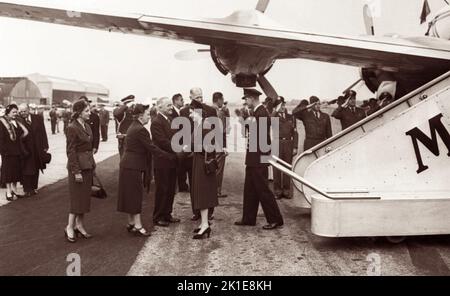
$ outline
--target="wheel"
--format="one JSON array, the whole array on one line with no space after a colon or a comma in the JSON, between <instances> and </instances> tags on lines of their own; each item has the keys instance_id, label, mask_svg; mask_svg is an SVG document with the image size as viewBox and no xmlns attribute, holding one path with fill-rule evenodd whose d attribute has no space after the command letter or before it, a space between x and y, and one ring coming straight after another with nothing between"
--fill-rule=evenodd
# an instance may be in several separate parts
<instances>
[{"instance_id":1,"label":"wheel","mask_svg":"<svg viewBox=\"0 0 450 296\"><path fill-rule=\"evenodd\" d=\"M407 239L406 238L405 236L388 236L387 235L386 240L389 242L393 244L398 244L403 242Z\"/></svg>"}]
</instances>

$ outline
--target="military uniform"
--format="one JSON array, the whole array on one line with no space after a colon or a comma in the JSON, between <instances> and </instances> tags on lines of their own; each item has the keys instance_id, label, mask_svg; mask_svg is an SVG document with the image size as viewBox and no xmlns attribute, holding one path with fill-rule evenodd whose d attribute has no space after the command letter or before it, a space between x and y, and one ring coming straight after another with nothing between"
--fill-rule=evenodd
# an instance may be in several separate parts
<instances>
[{"instance_id":1,"label":"military uniform","mask_svg":"<svg viewBox=\"0 0 450 296\"><path fill-rule=\"evenodd\" d=\"M118 142L118 147L120 156L122 156L123 155L125 139L128 129L131 125L133 122L133 116L131 108L130 108L125 104L114 110L114 114L113 112L114 117L119 123L117 134ZM132 101L134 98L134 96L129 96L126 98L122 99L122 102Z\"/></svg>"},{"instance_id":2,"label":"military uniform","mask_svg":"<svg viewBox=\"0 0 450 296\"><path fill-rule=\"evenodd\" d=\"M316 112L312 110L308 110L305 108L297 107L293 112L293 116L297 119L302 121L305 127L305 134L304 149L305 151L319 144L327 139L332 137L332 133L331 122L329 115L324 113L320 111Z\"/></svg>"},{"instance_id":3,"label":"military uniform","mask_svg":"<svg viewBox=\"0 0 450 296\"><path fill-rule=\"evenodd\" d=\"M264 142L270 145L270 126L268 125L265 127L260 125L261 118L266 118L267 122L270 122L270 115L264 106L261 104L254 109L253 115L256 126L256 134L252 134L252 128L249 129L249 138L255 143L257 143L256 151L251 151L248 146L245 160L246 168L244 187L243 214L242 220L234 223L239 226L248 225L255 225L259 206L261 204L264 214L269 224L263 227L266 229L274 229L283 225L283 218L275 198L268 185L268 165L263 158L269 156L271 152L262 152L260 145L260 136L264 135ZM254 90L245 90L250 95L256 96L261 93ZM261 127L266 129L262 135L260 131Z\"/></svg>"},{"instance_id":4,"label":"military uniform","mask_svg":"<svg viewBox=\"0 0 450 296\"><path fill-rule=\"evenodd\" d=\"M279 158L283 160L288 163L292 163L293 158L294 150L298 148L298 134L296 129L296 125L295 118L291 115L286 112L282 113L274 111L272 116L279 119L279 130L278 135L274 135L273 141L279 141ZM274 168L274 192L277 197L282 195L287 198L291 198L291 178L280 171Z\"/></svg>"},{"instance_id":5,"label":"military uniform","mask_svg":"<svg viewBox=\"0 0 450 296\"><path fill-rule=\"evenodd\" d=\"M339 106L332 114L333 117L341 121L342 130L344 130L365 118L367 116L366 115L365 111L361 108L354 106L355 107L349 106L345 107Z\"/></svg>"}]
</instances>

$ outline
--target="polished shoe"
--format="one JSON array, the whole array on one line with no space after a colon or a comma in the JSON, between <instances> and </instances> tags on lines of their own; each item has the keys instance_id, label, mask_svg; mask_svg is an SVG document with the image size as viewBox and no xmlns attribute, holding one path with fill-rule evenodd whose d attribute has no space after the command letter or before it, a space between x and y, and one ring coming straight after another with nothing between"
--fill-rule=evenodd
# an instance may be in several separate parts
<instances>
[{"instance_id":1,"label":"polished shoe","mask_svg":"<svg viewBox=\"0 0 450 296\"><path fill-rule=\"evenodd\" d=\"M218 194L218 198L226 198L229 196L226 194Z\"/></svg>"},{"instance_id":2,"label":"polished shoe","mask_svg":"<svg viewBox=\"0 0 450 296\"><path fill-rule=\"evenodd\" d=\"M127 231L131 233L134 229L134 224L128 224L126 227Z\"/></svg>"},{"instance_id":3,"label":"polished shoe","mask_svg":"<svg viewBox=\"0 0 450 296\"><path fill-rule=\"evenodd\" d=\"M171 218L167 220L167 222L172 223L180 223L181 221L181 220L177 218L171 217Z\"/></svg>"},{"instance_id":4,"label":"polished shoe","mask_svg":"<svg viewBox=\"0 0 450 296\"><path fill-rule=\"evenodd\" d=\"M67 234L67 229L64 229L64 232L66 240L71 243L75 243L76 241L76 237L69 237L68 232Z\"/></svg>"},{"instance_id":5,"label":"polished shoe","mask_svg":"<svg viewBox=\"0 0 450 296\"><path fill-rule=\"evenodd\" d=\"M167 227L171 224L169 222L165 221L158 221L154 223L154 225L162 227Z\"/></svg>"},{"instance_id":6,"label":"polished shoe","mask_svg":"<svg viewBox=\"0 0 450 296\"><path fill-rule=\"evenodd\" d=\"M39 193L37 189L36 189L34 190L33 191L33 195L38 195L38 193Z\"/></svg>"},{"instance_id":7,"label":"polished shoe","mask_svg":"<svg viewBox=\"0 0 450 296\"><path fill-rule=\"evenodd\" d=\"M284 195L283 198L290 200L292 199L292 196L288 195Z\"/></svg>"},{"instance_id":8,"label":"polished shoe","mask_svg":"<svg viewBox=\"0 0 450 296\"><path fill-rule=\"evenodd\" d=\"M89 239L93 237L93 236L86 232L86 233L81 232L79 229L76 228L74 229L76 237L79 237L80 236L84 238L85 239Z\"/></svg>"},{"instance_id":9,"label":"polished shoe","mask_svg":"<svg viewBox=\"0 0 450 296\"><path fill-rule=\"evenodd\" d=\"M191 219L191 221L196 221L200 220L201 216L200 218L200 215L193 215Z\"/></svg>"},{"instance_id":10,"label":"polished shoe","mask_svg":"<svg viewBox=\"0 0 450 296\"><path fill-rule=\"evenodd\" d=\"M32 197L34 194L33 192L26 192L24 196L26 198Z\"/></svg>"},{"instance_id":11,"label":"polished shoe","mask_svg":"<svg viewBox=\"0 0 450 296\"><path fill-rule=\"evenodd\" d=\"M150 235L152 234L143 228L139 228L139 229L134 227L132 232L137 236L146 237L152 236Z\"/></svg>"},{"instance_id":12,"label":"polished shoe","mask_svg":"<svg viewBox=\"0 0 450 296\"><path fill-rule=\"evenodd\" d=\"M279 195L275 195L275 199L278 200L284 199L283 198L283 197L280 193Z\"/></svg>"},{"instance_id":13,"label":"polished shoe","mask_svg":"<svg viewBox=\"0 0 450 296\"><path fill-rule=\"evenodd\" d=\"M210 238L211 230L211 229L209 226L203 233L199 234L199 233L194 235L193 238L193 239L198 240L208 238Z\"/></svg>"},{"instance_id":14,"label":"polished shoe","mask_svg":"<svg viewBox=\"0 0 450 296\"><path fill-rule=\"evenodd\" d=\"M282 227L284 225L281 223L270 223L268 224L263 226L263 229L266 230L274 230L274 229Z\"/></svg>"},{"instance_id":15,"label":"polished shoe","mask_svg":"<svg viewBox=\"0 0 450 296\"><path fill-rule=\"evenodd\" d=\"M236 226L256 226L256 223L245 223L241 220L242 221L238 221L234 223Z\"/></svg>"}]
</instances>

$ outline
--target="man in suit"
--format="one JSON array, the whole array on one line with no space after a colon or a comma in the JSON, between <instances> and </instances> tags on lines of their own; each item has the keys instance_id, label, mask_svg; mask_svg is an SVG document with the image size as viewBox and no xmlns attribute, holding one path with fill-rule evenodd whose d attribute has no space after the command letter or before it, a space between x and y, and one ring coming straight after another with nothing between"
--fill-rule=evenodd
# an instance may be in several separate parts
<instances>
[{"instance_id":1,"label":"man in suit","mask_svg":"<svg viewBox=\"0 0 450 296\"><path fill-rule=\"evenodd\" d=\"M115 120L119 123L117 131L118 147L119 153L122 157L124 150L124 146L126 134L128 129L133 122L133 117L131 105L134 103L135 97L134 95L129 95L121 100L122 104L120 107L115 109L113 113Z\"/></svg>"},{"instance_id":2,"label":"man in suit","mask_svg":"<svg viewBox=\"0 0 450 296\"><path fill-rule=\"evenodd\" d=\"M99 114L100 122L100 126L102 141L105 142L108 140L108 127L110 119L110 114L108 110L106 110L104 105L102 104L98 106L100 107Z\"/></svg>"},{"instance_id":3,"label":"man in suit","mask_svg":"<svg viewBox=\"0 0 450 296\"><path fill-rule=\"evenodd\" d=\"M218 190L217 190L219 198L225 198L228 196L222 193L222 187L226 156L228 155L227 148L227 135L230 130L229 123L230 113L228 109L224 104L224 98L222 92L217 92L213 94L213 106L216 110L217 114L217 117L221 120L222 124L223 132L223 151L218 154L218 167L217 176Z\"/></svg>"},{"instance_id":4,"label":"man in suit","mask_svg":"<svg viewBox=\"0 0 450 296\"><path fill-rule=\"evenodd\" d=\"M155 155L154 157L155 189L155 202L153 218L154 224L158 226L166 227L170 225L170 223L177 223L181 220L172 216L173 204L175 193L177 174L177 160L159 157ZM158 114L151 124L151 133L154 144L162 150L175 155L176 154L171 145L171 141L175 131L171 129L172 102L169 98L165 97L159 99L157 103Z\"/></svg>"},{"instance_id":5,"label":"man in suit","mask_svg":"<svg viewBox=\"0 0 450 296\"><path fill-rule=\"evenodd\" d=\"M305 134L304 149L305 151L319 144L327 139L332 137L332 133L331 122L329 115L321 111L320 100L315 96L310 97L310 103L308 106L308 101L304 100L294 109L292 113L295 118L302 121L305 127Z\"/></svg>"},{"instance_id":6,"label":"man in suit","mask_svg":"<svg viewBox=\"0 0 450 296\"><path fill-rule=\"evenodd\" d=\"M344 130L363 119L367 116L363 109L356 106L356 92L350 89L346 94L344 103L338 99L338 107L332 114L333 117L341 121L342 130Z\"/></svg>"},{"instance_id":7,"label":"man in suit","mask_svg":"<svg viewBox=\"0 0 450 296\"><path fill-rule=\"evenodd\" d=\"M47 134L45 130L44 120L42 116L38 115L30 114L28 104L21 104L19 107L20 119L29 132L29 135L23 140L24 147L28 154L23 160L22 164L23 168L22 172L23 176L23 186L26 198L37 194L38 183L39 179L39 171L43 172L46 167L45 157L49 148Z\"/></svg>"},{"instance_id":8,"label":"man in suit","mask_svg":"<svg viewBox=\"0 0 450 296\"><path fill-rule=\"evenodd\" d=\"M177 177L178 191L181 192L189 192L189 187L187 183L187 170L185 167L185 161L181 159L180 160L177 167ZM183 106L184 108L184 99L182 95L180 94L175 94L172 98L172 114L171 116L172 120L183 115L181 113ZM179 132L182 128L181 126L179 129L174 132Z\"/></svg>"},{"instance_id":9,"label":"man in suit","mask_svg":"<svg viewBox=\"0 0 450 296\"><path fill-rule=\"evenodd\" d=\"M261 203L268 224L262 227L266 230L272 230L282 226L284 224L282 216L274 196L268 185L268 165L266 157L270 156L270 151L266 152L262 151L261 143L270 144L270 116L266 108L260 102L259 97L262 93L253 89L245 89L244 93L247 104L252 110L254 114L250 117L249 140L249 145L247 146L246 161L245 159L246 169L244 187L243 214L241 221L234 222L238 226L255 226L259 204Z\"/></svg>"},{"instance_id":10,"label":"man in suit","mask_svg":"<svg viewBox=\"0 0 450 296\"><path fill-rule=\"evenodd\" d=\"M57 110L55 106L54 105L49 113L51 125L51 131L53 135L56 133L56 128L58 120L58 115Z\"/></svg>"},{"instance_id":11,"label":"man in suit","mask_svg":"<svg viewBox=\"0 0 450 296\"><path fill-rule=\"evenodd\" d=\"M298 136L295 118L287 112L286 105L283 97L279 97L282 98L278 105L274 106L275 108L271 116L279 120L279 131L277 135L275 132L273 141L279 141L279 158L288 163L292 163L293 156L297 154L298 142ZM284 198L291 199L291 178L280 171L274 168L274 192L278 200Z\"/></svg>"}]
</instances>

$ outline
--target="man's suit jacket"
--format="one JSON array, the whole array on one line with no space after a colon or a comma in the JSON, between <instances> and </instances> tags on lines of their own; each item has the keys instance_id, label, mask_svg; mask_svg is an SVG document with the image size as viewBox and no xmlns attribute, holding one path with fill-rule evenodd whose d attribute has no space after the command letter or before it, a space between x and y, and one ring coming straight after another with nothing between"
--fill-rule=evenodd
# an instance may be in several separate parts
<instances>
[{"instance_id":1,"label":"man's suit jacket","mask_svg":"<svg viewBox=\"0 0 450 296\"><path fill-rule=\"evenodd\" d=\"M98 150L100 141L100 119L98 114L94 112L91 112L89 119L87 122L89 125L91 129L93 138L92 147L97 150Z\"/></svg>"},{"instance_id":2,"label":"man's suit jacket","mask_svg":"<svg viewBox=\"0 0 450 296\"><path fill-rule=\"evenodd\" d=\"M262 156L266 156L270 155L271 151L265 152L261 152L260 140L266 145L271 145L270 132L270 115L267 110L263 105L259 105L253 112L252 120L252 124L256 125L256 130L253 125L249 127L249 143L256 143L256 151L251 151L248 149L252 149L252 145L249 144L247 147L246 160L245 164L249 167L267 167L268 164L262 162ZM262 125L261 119L265 119L265 125ZM263 139L259 138L263 135Z\"/></svg>"},{"instance_id":3,"label":"man's suit jacket","mask_svg":"<svg viewBox=\"0 0 450 296\"><path fill-rule=\"evenodd\" d=\"M29 153L28 157L23 160L23 174L32 174L36 173L36 171L45 169L46 165L44 161L44 155L49 148L47 134L45 129L44 120L42 116L33 114L30 114L31 121L31 125L26 121L28 120L22 118L20 119L22 123L28 130L29 134L23 141L26 149Z\"/></svg>"},{"instance_id":4,"label":"man's suit jacket","mask_svg":"<svg viewBox=\"0 0 450 296\"><path fill-rule=\"evenodd\" d=\"M172 130L171 127L170 118L166 119L160 114L158 114L151 124L151 133L154 144L162 150L172 154L176 155L172 148L171 142L173 134L177 131ZM177 164L176 158L171 160L164 158L154 155L154 169L163 168L176 168Z\"/></svg>"},{"instance_id":5,"label":"man's suit jacket","mask_svg":"<svg viewBox=\"0 0 450 296\"><path fill-rule=\"evenodd\" d=\"M124 153L121 159L120 166L121 168L150 172L149 168L151 168L152 156L156 158L163 158L172 159L174 157L160 149L152 142L149 131L138 120L134 120L127 131L127 136L125 139L125 146Z\"/></svg>"},{"instance_id":6,"label":"man's suit jacket","mask_svg":"<svg viewBox=\"0 0 450 296\"><path fill-rule=\"evenodd\" d=\"M353 107L355 108L354 113L351 109L351 107L342 108L340 105L332 114L333 117L341 121L342 130L344 130L356 123L360 121L366 117L366 113L363 109L358 107Z\"/></svg>"}]
</instances>

